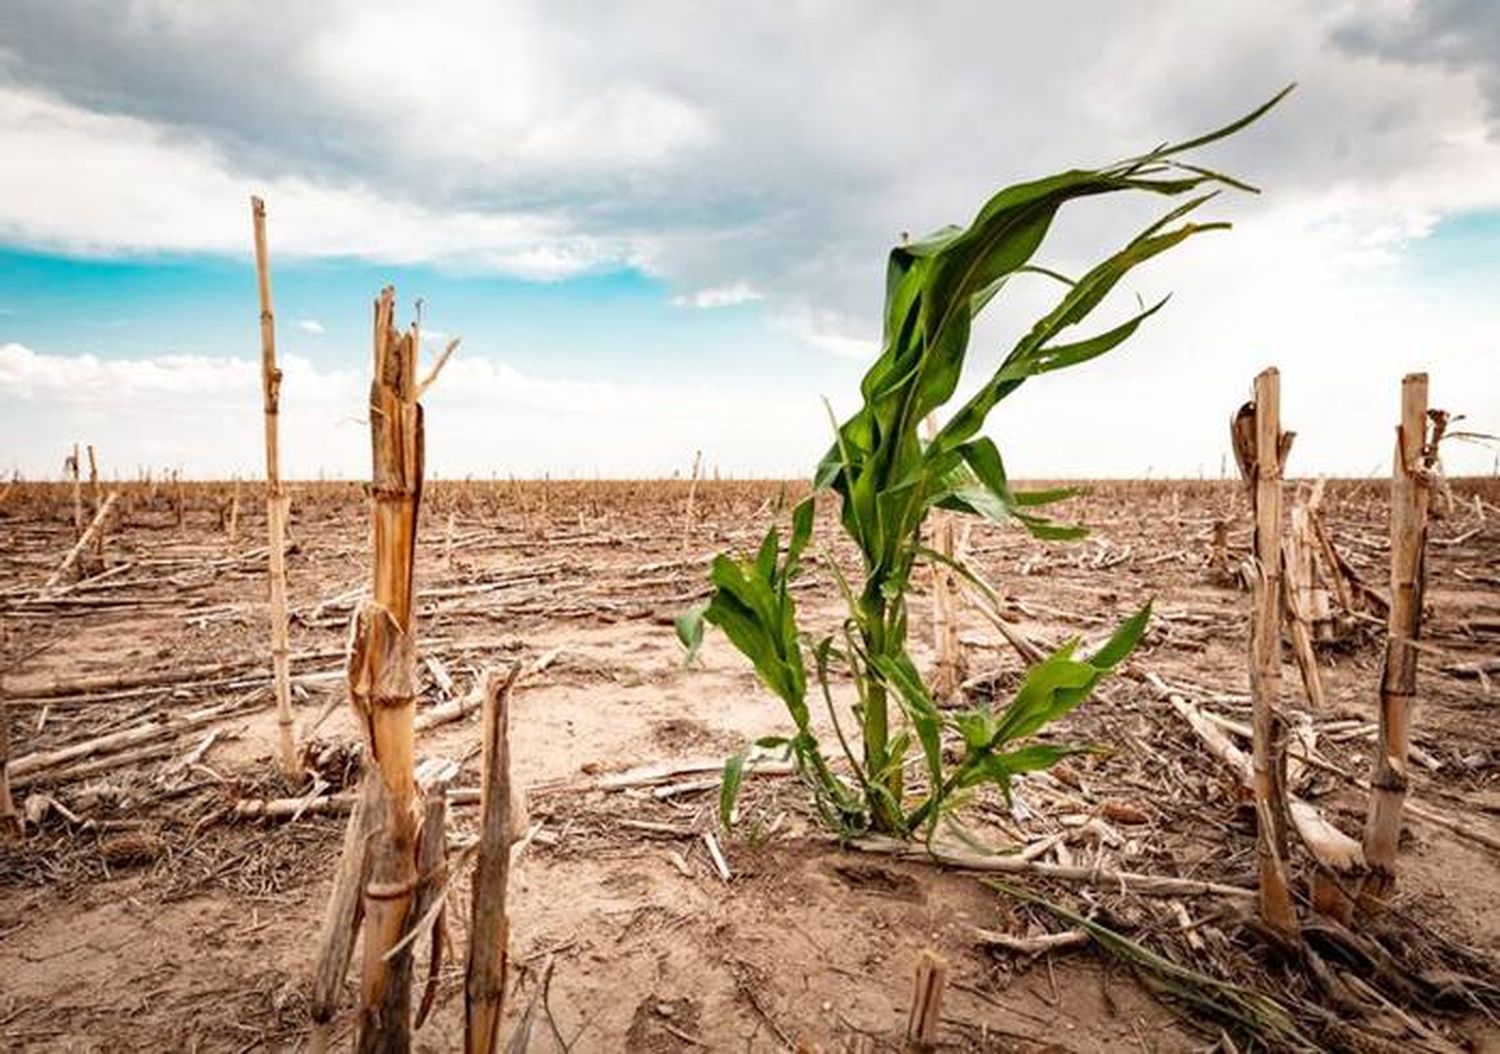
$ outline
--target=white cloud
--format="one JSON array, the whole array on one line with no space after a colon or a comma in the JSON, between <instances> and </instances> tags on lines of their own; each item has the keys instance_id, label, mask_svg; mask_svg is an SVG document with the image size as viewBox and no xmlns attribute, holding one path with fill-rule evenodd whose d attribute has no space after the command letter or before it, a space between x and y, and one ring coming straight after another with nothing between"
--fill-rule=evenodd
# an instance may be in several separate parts
<instances>
[{"instance_id":1,"label":"white cloud","mask_svg":"<svg viewBox=\"0 0 1500 1054\"><path fill-rule=\"evenodd\" d=\"M296 320L296 325L300 330L313 335L323 335L326 331L322 323L315 319L308 318Z\"/></svg>"},{"instance_id":2,"label":"white cloud","mask_svg":"<svg viewBox=\"0 0 1500 1054\"><path fill-rule=\"evenodd\" d=\"M556 21L554 12L524 4L498 5L460 0L443 10L399 4L358 5L348 18L331 17L314 26L303 50L307 80L314 93L344 110L386 127L395 141L433 152L446 163L474 166L494 176L651 168L679 159L715 139L713 123L701 107L681 94L630 75L600 77L589 70L585 39ZM403 77L389 76L389 54L402 54Z\"/></svg>"},{"instance_id":3,"label":"white cloud","mask_svg":"<svg viewBox=\"0 0 1500 1054\"><path fill-rule=\"evenodd\" d=\"M835 311L804 308L785 311L778 317L778 324L782 331L793 334L812 347L835 357L868 362L874 358L880 349L879 343L870 335L868 326L859 320Z\"/></svg>"},{"instance_id":4,"label":"white cloud","mask_svg":"<svg viewBox=\"0 0 1500 1054\"><path fill-rule=\"evenodd\" d=\"M0 167L0 240L84 254L159 251L245 254L249 235L249 193L258 192L267 200L272 256L357 256L397 263L445 260L541 280L562 278L627 258L623 245L564 230L556 220L521 213L434 209L384 197L351 177L330 184L293 176L268 177L232 169L209 141L175 133L136 119L92 113L24 89L0 86L0 142L5 145L6 164Z\"/></svg>"},{"instance_id":5,"label":"white cloud","mask_svg":"<svg viewBox=\"0 0 1500 1054\"><path fill-rule=\"evenodd\" d=\"M357 255L389 262L439 261L545 279L634 264L667 281L682 306L709 308L761 298L767 324L833 356L865 362L875 353L884 254L900 235L966 219L998 185L1075 164L1102 161L1215 125L1295 79L1303 86L1272 115L1202 160L1264 186L1263 198L1228 195L1205 211L1235 219L1236 230L1203 238L1133 276L1128 292L1177 295L1116 357L1026 387L995 419L1023 473L1217 470L1224 418L1260 365L1283 365L1289 426L1303 430L1293 465L1359 473L1384 464L1394 388L1404 369L1431 366L1435 396L1492 432L1500 415L1493 375L1500 309L1404 269L1412 250L1456 213L1500 208L1495 22L1485 4L1392 0L1378 5L1277 0L1227 9L1188 1L1014 6L943 2L872 13L854 2L722 9L644 1L628 5L336 2L290 8L272 21L252 2L206 7L140 0L120 19L111 0L16 0L0 28L0 241L77 252L246 252L248 192L268 196L273 257ZM1083 204L1063 215L1043 261L1074 271L1125 237L1140 208ZM975 331L975 371L994 361L1047 294L1022 285ZM528 413L558 466L614 457ZM645 389L632 394L672 410L681 391ZM711 380L731 369L706 348L702 368ZM815 451L826 436L817 411L805 435ZM592 389L554 392L566 410ZM763 465L785 465L778 446ZM1466 463L1487 472L1486 452Z\"/></svg>"},{"instance_id":6,"label":"white cloud","mask_svg":"<svg viewBox=\"0 0 1500 1054\"><path fill-rule=\"evenodd\" d=\"M686 294L675 296L672 301L675 306L710 309L736 306L764 299L764 295L747 282L736 282L728 285L702 289Z\"/></svg>"},{"instance_id":7,"label":"white cloud","mask_svg":"<svg viewBox=\"0 0 1500 1054\"><path fill-rule=\"evenodd\" d=\"M868 360L873 358L880 349L876 341L836 333L818 332L810 332L805 335L805 339L818 349L839 357L860 360Z\"/></svg>"},{"instance_id":8,"label":"white cloud","mask_svg":"<svg viewBox=\"0 0 1500 1054\"><path fill-rule=\"evenodd\" d=\"M742 390L729 394L710 382L620 384L524 374L505 363L460 351L425 399L429 473L442 477L562 474L630 476L668 475L687 466L697 448L726 472L803 474L828 432L816 393L764 394ZM262 472L261 380L258 360L200 356L167 356L122 360L43 354L13 343L0 345L0 467L43 478L55 471L56 453L81 440L96 445L109 475L133 476L138 466L177 467L197 478ZM299 356L284 356L281 413L283 473L296 479L326 474L359 478L368 474L367 376L358 370L322 368Z\"/></svg>"}]
</instances>

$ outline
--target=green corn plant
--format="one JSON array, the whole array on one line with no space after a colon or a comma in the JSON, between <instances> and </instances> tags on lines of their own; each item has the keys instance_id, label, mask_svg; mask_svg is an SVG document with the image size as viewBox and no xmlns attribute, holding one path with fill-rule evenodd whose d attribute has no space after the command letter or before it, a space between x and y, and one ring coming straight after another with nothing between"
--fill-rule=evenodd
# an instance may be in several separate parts
<instances>
[{"instance_id":1,"label":"green corn plant","mask_svg":"<svg viewBox=\"0 0 1500 1054\"><path fill-rule=\"evenodd\" d=\"M1285 95L1286 90L1248 115L1205 135L1099 169L1070 171L1003 189L986 202L968 228L951 227L891 251L887 270L882 351L861 381L861 408L836 428L836 439L816 470L812 494L794 508L786 548L773 525L751 560L720 554L711 565L712 598L679 621L678 633L692 651L702 640L704 620L722 630L788 710L795 733L761 741L761 747L789 749L825 823L846 834L873 830L901 837L933 829L970 789L989 782L1008 794L1012 776L1048 767L1082 747L1019 743L1085 701L1100 679L1128 656L1147 627L1149 604L1123 623L1103 647L1084 658L1073 641L1030 668L1010 703L998 711L986 704L956 713L939 709L907 649L907 593L918 561L947 560L921 543L924 520L933 508L954 510L996 522L1015 521L1037 538L1066 540L1085 532L1046 517L1039 508L1075 494L1070 488L1027 493L1011 489L998 447L980 432L990 412L1027 379L1087 362L1119 346L1167 302L1165 298L1090 337L1065 339L1132 269L1197 234L1229 225L1184 219L1226 186L1254 192L1238 180L1180 160L1189 151L1233 134L1260 117ZM1125 191L1186 199L1075 280L1032 262L1060 208L1070 201ZM1015 275L1040 275L1063 286L1056 304L1016 341L996 370L924 441L918 426L954 398L965 363L973 321ZM829 557L849 612L839 633L814 641L800 630L791 589L812 534L816 501L837 494L841 527L862 554L860 581L851 583ZM812 729L808 665L847 764L835 770ZM839 670L849 675L857 694L852 714L858 749L850 741L829 686ZM739 754L726 767L720 814L728 823L745 761ZM907 784L907 757L916 746L921 776ZM959 745L958 761L944 762L944 736Z\"/></svg>"}]
</instances>

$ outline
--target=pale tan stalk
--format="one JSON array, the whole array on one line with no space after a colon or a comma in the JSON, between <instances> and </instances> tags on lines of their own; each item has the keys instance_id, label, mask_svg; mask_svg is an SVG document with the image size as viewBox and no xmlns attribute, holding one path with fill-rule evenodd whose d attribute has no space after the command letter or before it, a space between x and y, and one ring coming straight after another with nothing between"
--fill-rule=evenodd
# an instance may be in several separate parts
<instances>
[{"instance_id":1,"label":"pale tan stalk","mask_svg":"<svg viewBox=\"0 0 1500 1054\"><path fill-rule=\"evenodd\" d=\"M118 497L118 492L111 492L104 502L88 527L80 536L59 567L49 578L43 587L44 592L56 586L76 567L82 553L102 537L110 513Z\"/></svg>"},{"instance_id":2,"label":"pale tan stalk","mask_svg":"<svg viewBox=\"0 0 1500 1054\"><path fill-rule=\"evenodd\" d=\"M371 512L374 556L373 595L357 614L349 661L351 700L368 738L381 820L371 847L370 878L366 890L361 1006L356 1046L360 1052L409 1050L411 947L395 950L402 940L417 891L415 789L413 758L416 669L413 574L424 465L423 419L416 374L420 334L417 324L402 333L394 326L395 292L387 286L375 303L373 378L369 398L372 457Z\"/></svg>"},{"instance_id":3,"label":"pale tan stalk","mask_svg":"<svg viewBox=\"0 0 1500 1054\"><path fill-rule=\"evenodd\" d=\"M702 450L696 450L692 466L689 488L685 504L683 530L683 547L686 552L691 536L694 518L696 492L700 475Z\"/></svg>"},{"instance_id":4,"label":"pale tan stalk","mask_svg":"<svg viewBox=\"0 0 1500 1054\"><path fill-rule=\"evenodd\" d=\"M1316 624L1326 626L1326 603L1320 605L1316 586L1314 557L1317 547L1306 502L1298 502L1292 507L1290 530L1283 549L1285 563L1283 589L1286 621L1294 655L1310 707L1316 713L1327 708L1313 644ZM1319 621L1320 612L1325 617Z\"/></svg>"},{"instance_id":5,"label":"pale tan stalk","mask_svg":"<svg viewBox=\"0 0 1500 1054\"><path fill-rule=\"evenodd\" d=\"M103 495L99 478L95 448L91 443L86 446L89 468L90 495L93 515L97 517L99 510L102 506ZM102 531L96 537L94 556L94 563L97 570L103 570L104 564L104 535Z\"/></svg>"},{"instance_id":6,"label":"pale tan stalk","mask_svg":"<svg viewBox=\"0 0 1500 1054\"><path fill-rule=\"evenodd\" d=\"M935 658L933 695L940 700L948 700L958 693L964 674L958 629L959 588L956 575L949 564L933 561L932 566L932 617ZM934 508L929 514L933 548L950 562L956 558L956 516L948 511ZM936 421L930 414L925 422L927 438L931 441L936 431Z\"/></svg>"},{"instance_id":7,"label":"pale tan stalk","mask_svg":"<svg viewBox=\"0 0 1500 1054\"><path fill-rule=\"evenodd\" d=\"M509 764L508 727L510 692L520 668L514 666L506 679L494 671L487 671L484 685L483 738L483 774L479 852L473 881L469 946L465 985L465 1048L468 1054L493 1054L497 1050L505 995L509 925L506 904L512 842L514 837Z\"/></svg>"},{"instance_id":8,"label":"pale tan stalk","mask_svg":"<svg viewBox=\"0 0 1500 1054\"><path fill-rule=\"evenodd\" d=\"M959 588L954 570L946 564L934 563L933 568L933 625L936 662L934 682L934 695L945 701L956 694L965 675L959 638L958 617ZM956 515L945 510L935 510L933 514L934 549L950 560L956 559Z\"/></svg>"},{"instance_id":9,"label":"pale tan stalk","mask_svg":"<svg viewBox=\"0 0 1500 1054\"><path fill-rule=\"evenodd\" d=\"M1278 370L1271 368L1256 376L1254 392L1254 447L1249 453L1252 470L1246 477L1251 486L1255 519L1254 552L1257 568L1252 591L1253 614L1250 650L1250 679L1253 713L1252 771L1256 814L1260 912L1266 924L1286 938L1296 937L1298 925L1290 892L1286 862L1288 841L1285 775L1285 726L1280 713L1282 572L1281 526L1283 466L1290 439L1280 431Z\"/></svg>"},{"instance_id":10,"label":"pale tan stalk","mask_svg":"<svg viewBox=\"0 0 1500 1054\"><path fill-rule=\"evenodd\" d=\"M237 475L233 481L232 498L226 528L228 542L232 547L237 542L240 505L241 480Z\"/></svg>"},{"instance_id":11,"label":"pale tan stalk","mask_svg":"<svg viewBox=\"0 0 1500 1054\"><path fill-rule=\"evenodd\" d=\"M74 442L71 454L68 458L66 464L71 477L72 506L73 510L72 514L75 539L81 535L85 526L80 477L80 457L78 444Z\"/></svg>"},{"instance_id":12,"label":"pale tan stalk","mask_svg":"<svg viewBox=\"0 0 1500 1054\"><path fill-rule=\"evenodd\" d=\"M936 1048L942 1015L943 996L949 969L947 961L930 950L924 950L920 956L914 978L913 994L908 1015L905 1050L914 1054L925 1054Z\"/></svg>"},{"instance_id":13,"label":"pale tan stalk","mask_svg":"<svg viewBox=\"0 0 1500 1054\"><path fill-rule=\"evenodd\" d=\"M277 706L279 754L283 773L289 781L301 778L301 767L294 742L291 704L285 560L285 531L288 506L279 471L279 396L282 374L276 363L274 312L270 279L264 203L259 197L251 197L260 316L265 449L266 453L268 539L269 555L269 588L273 682Z\"/></svg>"},{"instance_id":14,"label":"pale tan stalk","mask_svg":"<svg viewBox=\"0 0 1500 1054\"><path fill-rule=\"evenodd\" d=\"M10 785L9 768L10 739L9 732L9 705L0 697L0 837L7 840L18 836L21 832L20 818L13 801Z\"/></svg>"},{"instance_id":15,"label":"pale tan stalk","mask_svg":"<svg viewBox=\"0 0 1500 1054\"><path fill-rule=\"evenodd\" d=\"M1416 700L1416 683L1425 573L1425 546L1435 452L1427 440L1428 378L1424 372L1404 377L1391 492L1391 591L1387 640L1379 691L1379 733L1364 841L1370 872L1361 891L1361 904L1372 907L1383 902L1394 888L1399 838L1406 795L1411 712Z\"/></svg>"},{"instance_id":16,"label":"pale tan stalk","mask_svg":"<svg viewBox=\"0 0 1500 1054\"><path fill-rule=\"evenodd\" d=\"M368 873L368 845L375 820L373 778L367 770L347 824L338 870L319 934L317 959L314 968L310 1009L313 1022L313 1049L326 1049L328 1026L337 1010L339 999L363 915L363 889Z\"/></svg>"}]
</instances>

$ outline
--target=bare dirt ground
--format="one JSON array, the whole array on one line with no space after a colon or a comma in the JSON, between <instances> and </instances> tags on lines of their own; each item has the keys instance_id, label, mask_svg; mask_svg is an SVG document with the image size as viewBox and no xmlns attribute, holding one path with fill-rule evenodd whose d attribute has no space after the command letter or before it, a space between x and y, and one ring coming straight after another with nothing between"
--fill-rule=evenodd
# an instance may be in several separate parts
<instances>
[{"instance_id":1,"label":"bare dirt ground","mask_svg":"<svg viewBox=\"0 0 1500 1054\"><path fill-rule=\"evenodd\" d=\"M718 876L701 836L717 826L713 772L691 771L788 724L741 657L711 630L698 666L686 669L671 619L706 593L703 571L713 552L754 545L771 516L778 484L700 483L689 508L688 483L431 484L418 559L426 708L465 692L483 666L548 660L517 689L511 721L512 762L535 832L512 883L510 1029L533 1007L529 1050L900 1049L916 959L930 947L951 963L941 1039L949 1049L1043 1051L1256 1049L1255 1038L1094 947L1027 958L990 948L981 931L1028 934L1061 928L1051 915L951 869L840 848L820 832L793 777L751 778L735 833L720 837L733 876ZM69 491L31 489L0 504L0 664L10 716L12 764L112 731L143 729L126 751L68 759L12 780L34 817L20 842L0 846L0 1050L296 1050L307 1038L307 973L342 834L343 817L310 812L292 821L237 818L235 802L307 793L280 785L266 663L264 519L248 486L231 540L228 485L188 485L180 524L173 488L128 487L95 577L48 599L39 590L74 540ZM1010 616L1038 641L1099 637L1147 598L1157 601L1152 631L1126 671L1054 732L1110 749L1019 783L1014 807L983 791L965 813L976 836L1055 862L1252 885L1254 827L1225 771L1145 679L1147 671L1230 722L1247 720L1247 596L1208 572L1212 522L1229 519L1231 555L1243 554L1250 530L1238 483L1109 483L1061 510L1092 527L1086 542L1038 543L1018 531L974 525L967 552L1004 595ZM1463 667L1500 655L1500 486L1460 481L1451 514L1433 524L1412 800L1493 841L1500 837L1500 695ZM356 484L294 487L289 576L299 731L318 724L310 754L328 793L348 784L356 730L346 713L340 663L348 616L369 574L366 507ZM1142 896L1030 878L1017 881L1198 969L1296 996L1306 986L1240 924L1244 898ZM1500 853L1443 825L1409 822L1393 919L1475 964L1500 962ZM1312 717L1325 767L1310 771L1301 790L1349 833L1362 829L1365 795L1337 773L1370 774L1381 634L1320 654L1329 706ZM1366 580L1384 589L1387 556L1385 488L1361 482L1331 487L1329 521L1339 548ZM448 917L453 940L420 1050L460 1048L466 887L458 887ZM976 612L965 612L962 635L972 691L1006 693L1021 664ZM462 762L461 787L477 784L479 735L473 717L424 732L417 751ZM1493 1042L1485 1015L1426 1010L1407 1045ZM836 547L815 560L798 595L810 629L836 626L840 607L824 561L852 557ZM612 791L609 776L667 762L678 768L660 782ZM913 598L914 655L928 663L926 596ZM455 838L472 836L475 809L457 806ZM1284 671L1286 698L1304 706L1291 661Z\"/></svg>"}]
</instances>

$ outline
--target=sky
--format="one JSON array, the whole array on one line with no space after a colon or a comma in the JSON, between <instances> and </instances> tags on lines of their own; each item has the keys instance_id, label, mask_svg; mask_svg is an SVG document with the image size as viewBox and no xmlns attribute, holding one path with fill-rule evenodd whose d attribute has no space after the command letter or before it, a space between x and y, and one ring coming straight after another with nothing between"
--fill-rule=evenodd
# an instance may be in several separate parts
<instances>
[{"instance_id":1,"label":"sky","mask_svg":"<svg viewBox=\"0 0 1500 1054\"><path fill-rule=\"evenodd\" d=\"M878 347L885 255L901 237L968 220L995 189L1066 168L1096 166L1224 124L1294 81L1298 89L1262 121L1195 159L1260 187L1261 194L1227 193L1203 210L1234 228L1198 237L1137 271L1099 312L1098 329L1169 292L1172 301L1110 357L1030 382L997 409L988 426L1015 477L1220 476L1230 416L1264 366L1282 370L1284 427L1300 433L1288 471L1295 475L1388 473L1402 374L1429 370L1433 404L1465 415L1468 430L1500 433L1500 7L1486 0L998 3L589 3L7 0L0 16L0 472L53 478L74 441L95 444L106 476L175 469L196 477L262 472L258 321L248 196L266 198L282 385L283 473L358 478L368 474L367 392L372 298L390 281L408 317L421 299L429 356L460 335L460 350L426 398L429 473L438 477L649 476L688 472L696 451L722 475L805 476L829 443L828 409L847 414ZM1163 206L1114 197L1067 206L1037 260L1074 274L1116 249ZM975 328L964 386L971 391L1056 294L1040 279L1008 287ZM1452 443L1444 451L1449 473L1495 472L1494 446Z\"/></svg>"}]
</instances>

